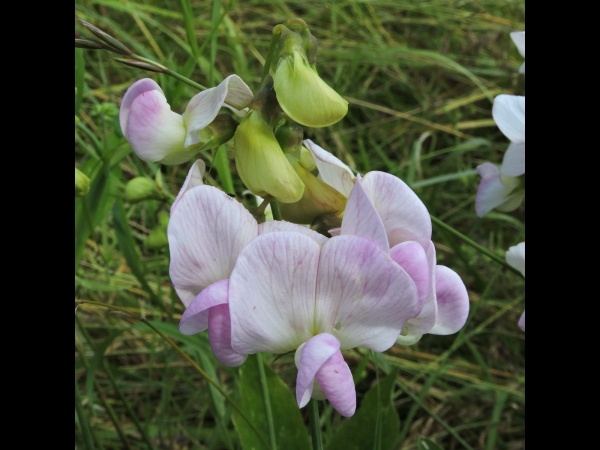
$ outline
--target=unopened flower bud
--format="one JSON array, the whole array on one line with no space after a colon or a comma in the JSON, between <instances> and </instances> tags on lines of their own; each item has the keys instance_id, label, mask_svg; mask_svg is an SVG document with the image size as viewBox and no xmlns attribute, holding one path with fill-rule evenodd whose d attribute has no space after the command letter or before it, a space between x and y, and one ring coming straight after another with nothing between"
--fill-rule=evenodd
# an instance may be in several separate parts
<instances>
[{"instance_id":1,"label":"unopened flower bud","mask_svg":"<svg viewBox=\"0 0 600 450\"><path fill-rule=\"evenodd\" d=\"M158 213L158 221L159 225L163 227L165 229L167 229L168 224L170 217L169 218L169 213L163 210Z\"/></svg>"},{"instance_id":2,"label":"unopened flower bud","mask_svg":"<svg viewBox=\"0 0 600 450\"><path fill-rule=\"evenodd\" d=\"M303 130L296 124L288 120L288 121L277 129L275 136L283 152L292 156L294 160L299 160L301 156L301 152L303 137Z\"/></svg>"},{"instance_id":3,"label":"unopened flower bud","mask_svg":"<svg viewBox=\"0 0 600 450\"><path fill-rule=\"evenodd\" d=\"M167 234L164 227L159 225L155 228L151 230L151 231L145 239L144 244L147 248L155 249L159 249L164 247L168 245L168 239Z\"/></svg>"},{"instance_id":4,"label":"unopened flower bud","mask_svg":"<svg viewBox=\"0 0 600 450\"><path fill-rule=\"evenodd\" d=\"M300 200L304 190L304 186L301 180L294 170L281 149L270 126L264 121L258 111L252 110L246 117L243 122L239 125L235 134L234 146L236 166L241 179L249 190L256 195L263 196L270 194L282 203L292 203Z\"/></svg>"},{"instance_id":5,"label":"unopened flower bud","mask_svg":"<svg viewBox=\"0 0 600 450\"><path fill-rule=\"evenodd\" d=\"M318 48L318 42L316 38L312 34L308 28L302 30L301 34L303 42L304 42L305 50L310 66L314 68L316 64Z\"/></svg>"},{"instance_id":6,"label":"unopened flower bud","mask_svg":"<svg viewBox=\"0 0 600 450\"><path fill-rule=\"evenodd\" d=\"M164 194L158 189L155 181L145 177L135 177L128 182L125 188L124 198L130 203L135 203L146 200L153 199L159 200L164 198Z\"/></svg>"},{"instance_id":7,"label":"unopened flower bud","mask_svg":"<svg viewBox=\"0 0 600 450\"><path fill-rule=\"evenodd\" d=\"M310 172L314 172L317 168L314 158L312 154L306 147L302 146L300 156L299 162L301 166L305 169Z\"/></svg>"},{"instance_id":8,"label":"unopened flower bud","mask_svg":"<svg viewBox=\"0 0 600 450\"><path fill-rule=\"evenodd\" d=\"M292 163L294 169L304 184L305 188L302 198L298 202L292 203L280 203L280 209L284 220L300 224L311 224L318 216L328 215L341 216L345 208L347 199L335 189L316 177L304 168L298 160Z\"/></svg>"},{"instance_id":9,"label":"unopened flower bud","mask_svg":"<svg viewBox=\"0 0 600 450\"><path fill-rule=\"evenodd\" d=\"M87 194L90 188L90 179L82 172L75 167L75 196L83 196Z\"/></svg>"},{"instance_id":10,"label":"unopened flower bud","mask_svg":"<svg viewBox=\"0 0 600 450\"><path fill-rule=\"evenodd\" d=\"M324 82L311 65L305 50L306 46L300 34L295 33L284 27L280 26L284 30L280 39L280 56L276 69L274 79L274 86L279 104L284 112L293 120L302 125L316 128L329 126L341 120L346 114L348 110L348 102ZM311 43L308 50L316 52Z\"/></svg>"}]
</instances>

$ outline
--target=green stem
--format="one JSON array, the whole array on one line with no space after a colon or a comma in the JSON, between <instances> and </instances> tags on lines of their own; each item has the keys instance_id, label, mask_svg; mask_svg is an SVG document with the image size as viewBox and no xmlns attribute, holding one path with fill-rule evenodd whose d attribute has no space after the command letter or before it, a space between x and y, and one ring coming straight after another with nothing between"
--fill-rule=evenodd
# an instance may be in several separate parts
<instances>
[{"instance_id":1,"label":"green stem","mask_svg":"<svg viewBox=\"0 0 600 450\"><path fill-rule=\"evenodd\" d=\"M309 410L309 417L311 433L313 448L313 450L323 450L323 446L322 442L319 415L318 405L318 401L314 399L311 399L308 404Z\"/></svg>"},{"instance_id":2,"label":"green stem","mask_svg":"<svg viewBox=\"0 0 600 450\"><path fill-rule=\"evenodd\" d=\"M220 385L215 382L198 364L171 339L155 327L146 319L132 315L126 308L110 305L99 302L87 300L75 300L79 305L88 304L123 312L128 316L145 324L163 339L189 362L200 375L220 393L231 406L239 413L243 420L247 422L250 427L268 450L272 449L266 441L244 412L239 407L223 389Z\"/></svg>"},{"instance_id":3,"label":"green stem","mask_svg":"<svg viewBox=\"0 0 600 450\"><path fill-rule=\"evenodd\" d=\"M261 353L257 353L257 359L261 385L263 394L263 398L265 406L265 410L268 427L270 442L272 450L276 450L277 448L273 416L268 388L262 355Z\"/></svg>"},{"instance_id":4,"label":"green stem","mask_svg":"<svg viewBox=\"0 0 600 450\"><path fill-rule=\"evenodd\" d=\"M271 204L271 208L274 220L283 220L282 217L279 205L277 201L278 200L273 199L270 204Z\"/></svg>"},{"instance_id":5,"label":"green stem","mask_svg":"<svg viewBox=\"0 0 600 450\"><path fill-rule=\"evenodd\" d=\"M232 194L235 194L231 172L229 165L229 161L227 157L225 145L221 145L217 150L214 159L214 165L216 169L220 179L221 185L225 192Z\"/></svg>"},{"instance_id":6,"label":"green stem","mask_svg":"<svg viewBox=\"0 0 600 450\"><path fill-rule=\"evenodd\" d=\"M281 36L281 32L277 32L273 34L273 35L263 69L263 74L261 80L261 85L263 84L265 79L269 73L272 62L273 57L275 53L279 40Z\"/></svg>"},{"instance_id":7,"label":"green stem","mask_svg":"<svg viewBox=\"0 0 600 450\"><path fill-rule=\"evenodd\" d=\"M431 216L432 222L442 229L464 241L464 242L472 247L481 253L487 256L510 271L524 278L523 274L516 269L511 266L502 258L493 253L484 247L478 244L469 238L450 226L433 216Z\"/></svg>"},{"instance_id":8,"label":"green stem","mask_svg":"<svg viewBox=\"0 0 600 450\"><path fill-rule=\"evenodd\" d=\"M78 387L77 384L77 380L75 380L75 406L77 415L79 419L79 424L80 424L84 440L86 446L89 450L93 450L94 446L90 428L82 405Z\"/></svg>"}]
</instances>

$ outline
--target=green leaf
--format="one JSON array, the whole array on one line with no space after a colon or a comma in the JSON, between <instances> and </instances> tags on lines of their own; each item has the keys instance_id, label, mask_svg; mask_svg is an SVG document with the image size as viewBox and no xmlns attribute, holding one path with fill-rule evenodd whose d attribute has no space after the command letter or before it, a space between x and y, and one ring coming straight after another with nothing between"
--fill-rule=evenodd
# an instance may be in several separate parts
<instances>
[{"instance_id":1,"label":"green leaf","mask_svg":"<svg viewBox=\"0 0 600 450\"><path fill-rule=\"evenodd\" d=\"M399 369L397 368L391 371L387 377L380 381L379 386L375 386L366 394L361 406L355 415L346 421L339 427L326 447L326 450L362 450L374 448L376 441L376 434L378 410L380 410L381 450L393 449L399 430L400 421L392 402L392 393ZM382 400L378 402L378 390Z\"/></svg>"},{"instance_id":2,"label":"green leaf","mask_svg":"<svg viewBox=\"0 0 600 450\"><path fill-rule=\"evenodd\" d=\"M164 306L161 300L149 286L144 275L144 270L133 237L130 226L127 221L126 214L122 201L118 201L113 208L113 224L120 249L129 267L144 289L149 295L156 305L164 311Z\"/></svg>"},{"instance_id":3,"label":"green leaf","mask_svg":"<svg viewBox=\"0 0 600 450\"><path fill-rule=\"evenodd\" d=\"M84 86L84 80L85 70L83 53L83 49L79 48L75 48L75 86L76 90L75 97L75 115L77 115L82 102Z\"/></svg>"},{"instance_id":4,"label":"green leaf","mask_svg":"<svg viewBox=\"0 0 600 450\"><path fill-rule=\"evenodd\" d=\"M420 437L418 443L418 450L442 450L444 449L431 440L426 438Z\"/></svg>"},{"instance_id":5,"label":"green leaf","mask_svg":"<svg viewBox=\"0 0 600 450\"><path fill-rule=\"evenodd\" d=\"M264 366L273 415L276 440L279 449L294 450L305 450L311 448L309 437L297 404L289 388L267 365ZM268 428L262 391L261 387L258 357L250 356L244 365L240 367L239 391L240 399L239 406L264 437L268 437ZM244 420L235 411L231 417L239 435L243 450L262 450L264 445Z\"/></svg>"}]
</instances>

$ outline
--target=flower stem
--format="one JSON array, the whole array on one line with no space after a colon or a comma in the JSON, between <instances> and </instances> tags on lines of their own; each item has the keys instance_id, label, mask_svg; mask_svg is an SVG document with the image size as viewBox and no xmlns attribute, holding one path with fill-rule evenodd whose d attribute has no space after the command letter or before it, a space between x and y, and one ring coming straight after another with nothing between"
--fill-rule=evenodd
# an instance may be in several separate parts
<instances>
[{"instance_id":1,"label":"flower stem","mask_svg":"<svg viewBox=\"0 0 600 450\"><path fill-rule=\"evenodd\" d=\"M274 220L283 220L282 217L279 205L277 200L273 199L270 204L271 204L271 208Z\"/></svg>"},{"instance_id":2,"label":"flower stem","mask_svg":"<svg viewBox=\"0 0 600 450\"><path fill-rule=\"evenodd\" d=\"M502 258L493 253L484 247L478 244L469 238L450 226L433 216L431 216L431 219L434 224L451 234L457 237L481 253L487 256L507 269L512 272L523 278L525 277L516 269L511 266Z\"/></svg>"},{"instance_id":3,"label":"flower stem","mask_svg":"<svg viewBox=\"0 0 600 450\"><path fill-rule=\"evenodd\" d=\"M309 410L309 417L311 433L312 440L313 446L313 450L323 450L319 414L318 405L318 401L314 399L311 399L308 404Z\"/></svg>"},{"instance_id":4,"label":"flower stem","mask_svg":"<svg viewBox=\"0 0 600 450\"><path fill-rule=\"evenodd\" d=\"M257 358L260 380L263 393L263 398L265 406L265 410L268 427L270 443L272 450L277 450L277 446L276 442L275 431L273 416L268 388L262 355L261 353L257 353Z\"/></svg>"}]
</instances>

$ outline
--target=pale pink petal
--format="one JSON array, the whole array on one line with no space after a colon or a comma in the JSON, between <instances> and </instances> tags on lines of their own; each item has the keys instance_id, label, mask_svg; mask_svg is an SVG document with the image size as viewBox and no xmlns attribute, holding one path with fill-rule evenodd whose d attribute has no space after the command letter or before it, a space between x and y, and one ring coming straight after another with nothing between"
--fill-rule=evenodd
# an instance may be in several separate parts
<instances>
[{"instance_id":1,"label":"pale pink petal","mask_svg":"<svg viewBox=\"0 0 600 450\"><path fill-rule=\"evenodd\" d=\"M313 336L315 311L315 290L320 251L320 246L316 241L306 235L295 232L283 231L259 235L246 246L240 255L230 279L230 294L229 301L232 323L232 348L240 353L251 354L264 351L274 353L282 353L296 349Z\"/></svg>"},{"instance_id":2,"label":"pale pink petal","mask_svg":"<svg viewBox=\"0 0 600 450\"><path fill-rule=\"evenodd\" d=\"M494 99L492 113L494 120L501 131L511 142L518 143L525 143L525 97L512 95L501 94Z\"/></svg>"},{"instance_id":3,"label":"pale pink petal","mask_svg":"<svg viewBox=\"0 0 600 450\"><path fill-rule=\"evenodd\" d=\"M521 56L525 57L525 31L516 31L510 33L510 36L517 48Z\"/></svg>"},{"instance_id":4,"label":"pale pink petal","mask_svg":"<svg viewBox=\"0 0 600 450\"><path fill-rule=\"evenodd\" d=\"M243 355L236 352L232 349L231 342L231 325L229 304L220 304L209 309L208 316L208 332L211 348L218 361L227 366L232 367L240 366L247 359L247 355Z\"/></svg>"},{"instance_id":5,"label":"pale pink petal","mask_svg":"<svg viewBox=\"0 0 600 450\"><path fill-rule=\"evenodd\" d=\"M127 119L126 132L125 136L129 142L133 150L139 158L145 161L155 162L160 161L169 156L184 152L183 145L186 132L182 116L171 111L170 107L162 91L156 90L142 92L132 101Z\"/></svg>"},{"instance_id":6,"label":"pale pink petal","mask_svg":"<svg viewBox=\"0 0 600 450\"><path fill-rule=\"evenodd\" d=\"M187 307L180 320L179 331L185 335L192 335L205 330L208 326L208 312L210 308L217 305L226 304L228 301L228 286L229 280L226 279L215 282L202 291Z\"/></svg>"},{"instance_id":7,"label":"pale pink petal","mask_svg":"<svg viewBox=\"0 0 600 450\"><path fill-rule=\"evenodd\" d=\"M426 254L429 271L429 280L428 293L422 308L418 315L414 318L410 319L407 323L398 339L398 343L402 345L411 345L419 340L421 335L429 332L435 323L438 310L436 295L436 279L435 277L436 273L435 269L436 265L436 253L434 244L431 241L426 250Z\"/></svg>"},{"instance_id":8,"label":"pale pink petal","mask_svg":"<svg viewBox=\"0 0 600 450\"><path fill-rule=\"evenodd\" d=\"M259 224L258 229L258 234L263 234L275 232L288 231L301 233L315 240L319 245L323 245L328 239L328 238L306 227L286 221L270 220Z\"/></svg>"},{"instance_id":9,"label":"pale pink petal","mask_svg":"<svg viewBox=\"0 0 600 450\"><path fill-rule=\"evenodd\" d=\"M321 367L316 374L316 378L321 388L327 399L338 413L345 417L351 417L356 412L356 392L353 378L349 367L338 349Z\"/></svg>"},{"instance_id":10,"label":"pale pink petal","mask_svg":"<svg viewBox=\"0 0 600 450\"><path fill-rule=\"evenodd\" d=\"M204 184L202 180L205 172L205 164L202 160L198 160L193 163L183 184L180 190L171 207L171 214L172 214L176 204L177 204L185 192L197 186L200 186Z\"/></svg>"},{"instance_id":11,"label":"pale pink petal","mask_svg":"<svg viewBox=\"0 0 600 450\"><path fill-rule=\"evenodd\" d=\"M328 230L328 232L332 237L341 235L341 227L337 227L339 228L335 228Z\"/></svg>"},{"instance_id":12,"label":"pale pink petal","mask_svg":"<svg viewBox=\"0 0 600 450\"><path fill-rule=\"evenodd\" d=\"M422 308L427 298L430 288L430 265L428 261L426 252L420 244L414 241L407 241L397 245L390 250L390 257L397 263L410 275L416 286L419 298L419 307Z\"/></svg>"},{"instance_id":13,"label":"pale pink petal","mask_svg":"<svg viewBox=\"0 0 600 450\"><path fill-rule=\"evenodd\" d=\"M523 63L519 69L519 73L524 74L525 72L525 62L523 62Z\"/></svg>"},{"instance_id":14,"label":"pale pink petal","mask_svg":"<svg viewBox=\"0 0 600 450\"><path fill-rule=\"evenodd\" d=\"M525 242L521 242L515 246L511 246L506 253L506 259L507 263L513 267L518 270L525 276Z\"/></svg>"},{"instance_id":15,"label":"pale pink petal","mask_svg":"<svg viewBox=\"0 0 600 450\"><path fill-rule=\"evenodd\" d=\"M518 326L524 331L525 331L525 310L524 310L518 322Z\"/></svg>"},{"instance_id":16,"label":"pale pink petal","mask_svg":"<svg viewBox=\"0 0 600 450\"><path fill-rule=\"evenodd\" d=\"M390 248L385 228L373 204L365 192L361 182L360 175L358 175L353 189L348 199L344 213L341 230L341 235L354 235L368 239L378 246L384 253L389 253Z\"/></svg>"},{"instance_id":17,"label":"pale pink petal","mask_svg":"<svg viewBox=\"0 0 600 450\"><path fill-rule=\"evenodd\" d=\"M504 156L500 171L502 175L510 177L517 177L525 173L525 144L511 143L508 148Z\"/></svg>"},{"instance_id":18,"label":"pale pink petal","mask_svg":"<svg viewBox=\"0 0 600 450\"><path fill-rule=\"evenodd\" d=\"M477 191L475 205L476 212L479 217L482 217L493 209L502 205L511 200L511 192L515 189L519 181L515 178L505 178L503 183L498 169L493 163L484 163L476 168L482 178Z\"/></svg>"},{"instance_id":19,"label":"pale pink petal","mask_svg":"<svg viewBox=\"0 0 600 450\"><path fill-rule=\"evenodd\" d=\"M221 107L226 106L230 106L238 110L247 106L253 99L252 90L236 75L230 75L216 87L207 89L195 95L190 101L187 106L183 117L187 128L187 133L184 144L185 148L201 142L200 131L208 126L216 117Z\"/></svg>"},{"instance_id":20,"label":"pale pink petal","mask_svg":"<svg viewBox=\"0 0 600 450\"><path fill-rule=\"evenodd\" d=\"M436 265L436 282L435 286L438 311L434 327L429 332L430 334L445 335L456 333L463 327L467 319L469 311L469 299L466 287L457 273L445 266Z\"/></svg>"},{"instance_id":21,"label":"pale pink petal","mask_svg":"<svg viewBox=\"0 0 600 450\"><path fill-rule=\"evenodd\" d=\"M311 152L315 161L319 173L319 177L326 183L331 186L343 195L348 197L354 185L354 175L349 167L329 152L307 139L303 143Z\"/></svg>"},{"instance_id":22,"label":"pale pink petal","mask_svg":"<svg viewBox=\"0 0 600 450\"><path fill-rule=\"evenodd\" d=\"M159 85L153 80L149 78L145 78L137 81L128 88L123 97L120 108L119 115L119 119L121 130L124 136L127 136L127 124L131 105L138 96L144 92L156 90L163 94L163 92Z\"/></svg>"},{"instance_id":23,"label":"pale pink petal","mask_svg":"<svg viewBox=\"0 0 600 450\"><path fill-rule=\"evenodd\" d=\"M329 333L322 333L311 338L301 345L298 349L296 354L299 355L298 372L296 384L296 396L297 402L300 408L304 407L311 398L313 387L314 378L319 370L327 360L340 350L340 341Z\"/></svg>"},{"instance_id":24,"label":"pale pink petal","mask_svg":"<svg viewBox=\"0 0 600 450\"><path fill-rule=\"evenodd\" d=\"M390 247L405 241L418 241L426 250L431 240L432 227L430 217L426 207L412 189L397 177L383 172L374 171L368 173L362 180L364 189L374 205L385 227Z\"/></svg>"},{"instance_id":25,"label":"pale pink petal","mask_svg":"<svg viewBox=\"0 0 600 450\"><path fill-rule=\"evenodd\" d=\"M171 259L169 271L173 285L183 303L187 306L201 291L214 282L229 278L238 256L247 243L258 234L257 222L247 210L237 201L215 187L205 185L189 190L180 199L170 218L168 229L169 246Z\"/></svg>"},{"instance_id":26,"label":"pale pink petal","mask_svg":"<svg viewBox=\"0 0 600 450\"><path fill-rule=\"evenodd\" d=\"M314 327L315 332L328 332L337 337L341 343L342 350L362 346L378 351L384 351L392 346L407 320L416 316L419 310L417 289L414 282L404 270L369 240L355 236L336 236L323 245L318 267L315 320Z\"/></svg>"}]
</instances>

